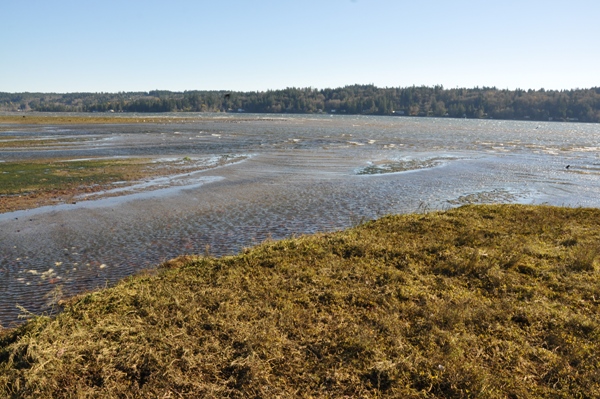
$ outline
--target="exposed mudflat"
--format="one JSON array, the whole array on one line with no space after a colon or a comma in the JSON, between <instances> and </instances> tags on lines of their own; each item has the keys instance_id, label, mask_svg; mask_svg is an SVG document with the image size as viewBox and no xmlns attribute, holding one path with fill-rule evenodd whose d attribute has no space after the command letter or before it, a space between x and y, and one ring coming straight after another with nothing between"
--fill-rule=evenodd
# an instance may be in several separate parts
<instances>
[{"instance_id":1,"label":"exposed mudflat","mask_svg":"<svg viewBox=\"0 0 600 399\"><path fill-rule=\"evenodd\" d=\"M89 195L84 193L73 202L0 214L0 324L6 326L17 321L18 304L35 313L52 311L59 297L103 286L178 255L209 252L214 255L233 254L264 239L339 229L386 214L445 208L471 203L515 202L598 207L600 203L600 161L597 150L600 126L591 124L546 123L387 117L325 116L217 115L177 124L164 115L161 123L57 125L2 125L0 131L0 171L4 162L57 158L80 159L108 157L142 157L162 162L205 162L206 168L161 175ZM53 145L1 145L9 140L24 141L45 140Z\"/></svg>"}]
</instances>

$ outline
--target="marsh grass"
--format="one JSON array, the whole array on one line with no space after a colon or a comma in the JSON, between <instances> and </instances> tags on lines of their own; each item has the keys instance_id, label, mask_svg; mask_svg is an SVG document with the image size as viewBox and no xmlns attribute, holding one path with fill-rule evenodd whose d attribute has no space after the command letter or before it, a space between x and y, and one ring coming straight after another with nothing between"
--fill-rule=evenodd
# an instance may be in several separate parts
<instances>
[{"instance_id":1,"label":"marsh grass","mask_svg":"<svg viewBox=\"0 0 600 399\"><path fill-rule=\"evenodd\" d=\"M342 232L306 236L280 241L269 241L233 257L187 256L164 263L157 273L130 277L112 288L85 294L63 303L64 311L54 318L38 317L0 336L0 396L9 398L220 397L242 398L307 397L503 398L600 398L600 287L597 264L600 210L504 205L500 206L468 206L444 212L385 217Z\"/></svg>"}]
</instances>

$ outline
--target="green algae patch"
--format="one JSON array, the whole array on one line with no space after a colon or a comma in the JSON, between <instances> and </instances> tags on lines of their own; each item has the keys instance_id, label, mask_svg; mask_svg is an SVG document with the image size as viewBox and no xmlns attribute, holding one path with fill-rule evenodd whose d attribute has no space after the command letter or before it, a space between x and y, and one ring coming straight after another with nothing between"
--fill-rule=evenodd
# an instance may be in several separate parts
<instances>
[{"instance_id":1,"label":"green algae patch","mask_svg":"<svg viewBox=\"0 0 600 399\"><path fill-rule=\"evenodd\" d=\"M149 159L107 159L69 160L51 159L40 161L29 161L7 162L0 163L0 213L52 204L72 202L76 194L90 193L103 190L118 182L125 182L134 181L151 174L148 170Z\"/></svg>"},{"instance_id":2,"label":"green algae patch","mask_svg":"<svg viewBox=\"0 0 600 399\"><path fill-rule=\"evenodd\" d=\"M7 162L0 164L0 195L16 195L41 190L51 190L87 184L99 184L128 179L126 172L131 167L143 162L138 160L124 160L84 160L78 161L58 160L19 162Z\"/></svg>"},{"instance_id":3,"label":"green algae patch","mask_svg":"<svg viewBox=\"0 0 600 399\"><path fill-rule=\"evenodd\" d=\"M185 157L165 160L147 158L102 158L80 159L52 159L6 162L0 162L0 213L33 208L48 205L70 203L109 196L120 195L141 181L147 182L153 178L168 178L178 174L195 172L225 165L245 159L245 156L223 155L216 161L207 163L205 159ZM110 193L111 189L122 191ZM153 189L149 185L148 190Z\"/></svg>"},{"instance_id":4,"label":"green algae patch","mask_svg":"<svg viewBox=\"0 0 600 399\"><path fill-rule=\"evenodd\" d=\"M128 278L111 288L78 296L64 303L64 311L54 318L38 317L0 335L0 397L19 398L124 397L221 398L273 397L540 398L600 397L600 286L599 274L600 210L514 205L467 206L444 212L386 217L340 232L266 242L232 257L186 256L165 263L154 272Z\"/></svg>"}]
</instances>

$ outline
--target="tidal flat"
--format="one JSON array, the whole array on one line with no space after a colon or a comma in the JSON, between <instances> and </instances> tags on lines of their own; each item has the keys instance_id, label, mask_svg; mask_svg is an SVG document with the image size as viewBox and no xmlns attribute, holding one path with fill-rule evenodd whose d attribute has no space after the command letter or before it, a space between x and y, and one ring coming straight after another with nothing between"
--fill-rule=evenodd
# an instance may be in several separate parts
<instances>
[{"instance_id":1,"label":"tidal flat","mask_svg":"<svg viewBox=\"0 0 600 399\"><path fill-rule=\"evenodd\" d=\"M447 209L464 204L509 203L563 205L573 207L600 207L600 163L598 149L599 126L594 124L390 117L309 115L195 114L98 115L66 114L35 115L37 123L23 123L32 114L6 116L20 119L18 124L4 119L0 126L0 168L2 179L31 179L39 189L47 183L52 203L32 203L34 208L0 212L0 324L6 327L21 324L20 314L53 314L60 298L111 285L128 276L182 254L234 255L267 239L282 239L297 235L341 230L384 215ZM35 189L3 194L5 203L14 206Z\"/></svg>"}]
</instances>

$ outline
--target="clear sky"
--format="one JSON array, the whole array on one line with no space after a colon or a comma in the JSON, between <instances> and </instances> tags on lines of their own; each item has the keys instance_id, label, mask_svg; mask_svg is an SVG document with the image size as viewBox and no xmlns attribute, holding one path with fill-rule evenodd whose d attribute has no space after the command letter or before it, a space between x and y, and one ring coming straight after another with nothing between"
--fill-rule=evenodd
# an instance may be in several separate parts
<instances>
[{"instance_id":1,"label":"clear sky","mask_svg":"<svg viewBox=\"0 0 600 399\"><path fill-rule=\"evenodd\" d=\"M574 89L600 86L600 1L596 0L430 0L426 1L382 0L102 0L0 0L0 92L103 92L163 90L211 90L260 91L290 87L334 88L354 84L374 84L380 87L399 87L440 84L447 88L494 86L503 89Z\"/></svg>"}]
</instances>

